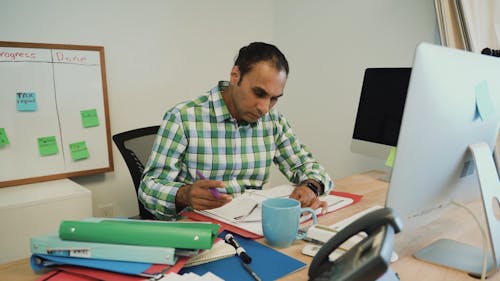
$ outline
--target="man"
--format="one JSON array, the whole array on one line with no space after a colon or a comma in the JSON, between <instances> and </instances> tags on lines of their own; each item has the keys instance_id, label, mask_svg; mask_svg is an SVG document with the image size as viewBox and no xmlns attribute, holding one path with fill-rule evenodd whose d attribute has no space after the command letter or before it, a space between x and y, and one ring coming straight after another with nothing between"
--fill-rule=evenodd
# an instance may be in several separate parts
<instances>
[{"instance_id":1,"label":"man","mask_svg":"<svg viewBox=\"0 0 500 281\"><path fill-rule=\"evenodd\" d=\"M150 157L144 171L139 193L139 198L146 208L159 219L175 219L176 215L186 207L202 210L219 207L231 201L233 195L237 195L249 188L260 189L268 181L271 162L277 164L280 170L296 186L290 197L300 200L302 207L320 208L327 209L326 202L318 200L318 196L333 189L333 183L324 169L298 140L284 117L278 112L273 107L282 96L289 71L288 63L285 57L275 46L260 42L255 42L241 48L230 73L229 82L222 81L208 93L193 100L178 104L166 113L160 128ZM222 194L218 199L210 192L210 188L216 188Z\"/></svg>"}]
</instances>

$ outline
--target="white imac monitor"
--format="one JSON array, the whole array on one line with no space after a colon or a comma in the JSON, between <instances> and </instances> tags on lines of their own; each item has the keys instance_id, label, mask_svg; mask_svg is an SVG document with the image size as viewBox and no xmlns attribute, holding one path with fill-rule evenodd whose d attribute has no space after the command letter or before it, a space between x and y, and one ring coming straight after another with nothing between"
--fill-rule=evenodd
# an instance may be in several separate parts
<instances>
[{"instance_id":1,"label":"white imac monitor","mask_svg":"<svg viewBox=\"0 0 500 281\"><path fill-rule=\"evenodd\" d=\"M366 68L364 75L363 80L351 144L351 151L357 153L386 160L392 147L396 146L398 138L400 126L411 70L411 68Z\"/></svg>"},{"instance_id":2,"label":"white imac monitor","mask_svg":"<svg viewBox=\"0 0 500 281\"><path fill-rule=\"evenodd\" d=\"M500 188L497 169L493 160L493 153L497 139L500 117L500 59L493 57L422 43L416 49L397 146L397 151L385 206L393 208L403 221L404 231L410 231L428 222L454 201L463 203L475 199L482 198L491 242L490 270L495 271L500 267L500 223L493 213L493 207L498 207L500 195ZM482 250L463 246L465 253L433 251L440 247L460 251L462 243L446 241L436 248L417 253L417 257L464 270L476 275L482 271ZM423 253L430 253L432 257L418 256ZM466 266L455 263L467 262ZM459 261L450 261L455 256ZM482 235L478 227L477 235ZM481 185L478 180L478 170L480 178Z\"/></svg>"}]
</instances>

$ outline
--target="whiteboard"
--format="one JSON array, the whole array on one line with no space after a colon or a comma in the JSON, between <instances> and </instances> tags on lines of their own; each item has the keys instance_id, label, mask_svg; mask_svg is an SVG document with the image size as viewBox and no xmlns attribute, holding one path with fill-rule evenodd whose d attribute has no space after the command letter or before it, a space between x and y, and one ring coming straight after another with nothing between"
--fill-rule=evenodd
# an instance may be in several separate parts
<instances>
[{"instance_id":1,"label":"whiteboard","mask_svg":"<svg viewBox=\"0 0 500 281\"><path fill-rule=\"evenodd\" d=\"M9 42L0 42L0 187L9 186L76 176L107 172L113 169L104 57L104 48L100 46L87 46Z\"/></svg>"}]
</instances>

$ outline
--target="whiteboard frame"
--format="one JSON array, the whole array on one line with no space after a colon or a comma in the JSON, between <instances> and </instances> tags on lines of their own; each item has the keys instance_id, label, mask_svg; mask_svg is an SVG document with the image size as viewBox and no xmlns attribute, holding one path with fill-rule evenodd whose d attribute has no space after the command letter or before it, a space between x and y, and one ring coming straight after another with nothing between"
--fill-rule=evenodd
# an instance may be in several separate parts
<instances>
[{"instance_id":1,"label":"whiteboard frame","mask_svg":"<svg viewBox=\"0 0 500 281\"><path fill-rule=\"evenodd\" d=\"M104 114L100 119L105 121L100 126L105 126L105 133L107 152L107 166L103 167L99 167L68 172L64 171L52 173L46 175L21 178L14 178L0 181L0 188L4 187L20 185L38 182L47 181L65 178L95 174L113 171L114 167L112 152L111 138L109 114L109 108L107 92L107 86L105 60L104 50L103 46L74 45L66 44L60 44L38 43L18 42L0 41L0 47L17 48L22 48L45 49L49 50L54 49L65 50L88 51L98 52L99 57L101 74L102 94L102 99Z\"/></svg>"}]
</instances>

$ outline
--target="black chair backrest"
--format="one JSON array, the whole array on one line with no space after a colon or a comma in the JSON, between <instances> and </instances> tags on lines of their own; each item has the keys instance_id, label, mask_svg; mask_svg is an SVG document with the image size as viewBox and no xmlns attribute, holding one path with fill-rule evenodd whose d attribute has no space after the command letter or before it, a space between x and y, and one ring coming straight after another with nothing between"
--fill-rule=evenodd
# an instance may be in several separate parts
<instances>
[{"instance_id":1,"label":"black chair backrest","mask_svg":"<svg viewBox=\"0 0 500 281\"><path fill-rule=\"evenodd\" d=\"M159 128L159 126L152 126L132 130L113 135L113 139L126 163L132 178L136 194L137 195L145 164L146 164L152 149L153 143ZM140 201L138 199L139 213L141 219L155 219L151 213L147 211Z\"/></svg>"}]
</instances>

